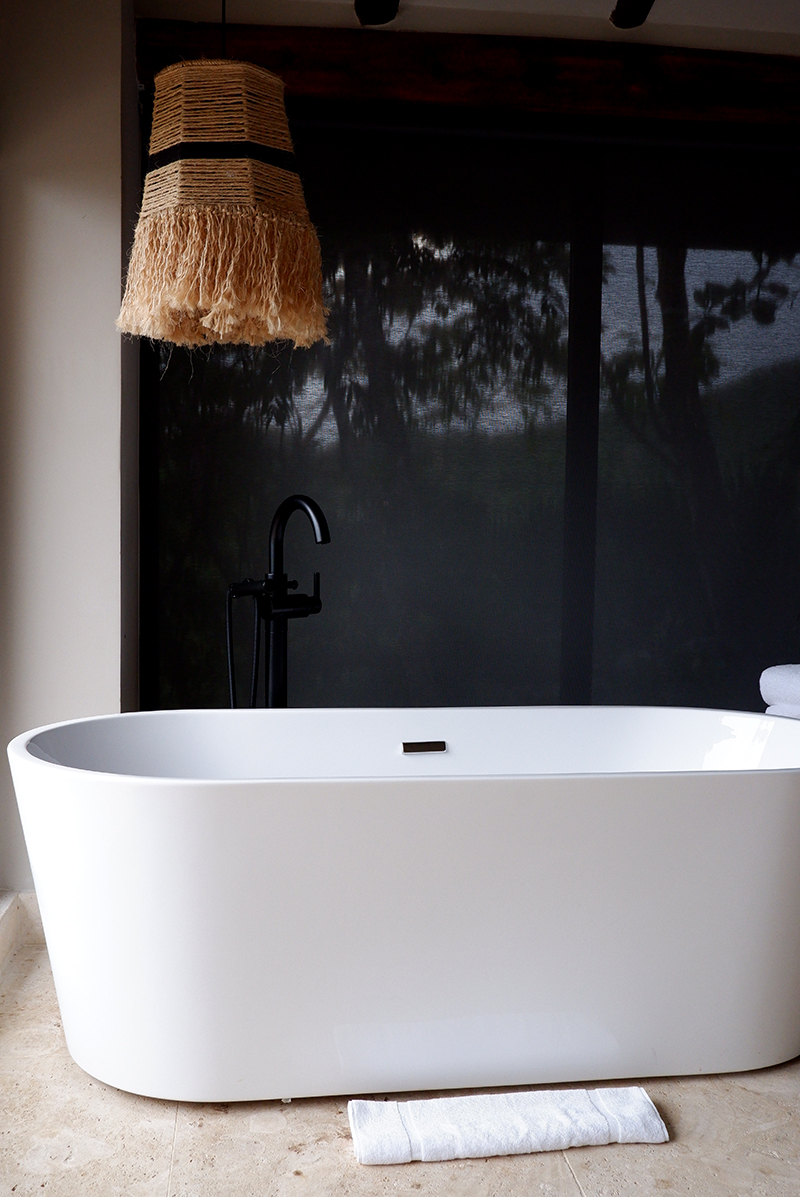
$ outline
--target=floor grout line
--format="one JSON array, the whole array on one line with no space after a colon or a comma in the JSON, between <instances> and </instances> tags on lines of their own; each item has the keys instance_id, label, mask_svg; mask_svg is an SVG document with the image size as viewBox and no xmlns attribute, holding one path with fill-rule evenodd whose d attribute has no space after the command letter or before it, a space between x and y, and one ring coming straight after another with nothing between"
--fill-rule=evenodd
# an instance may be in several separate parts
<instances>
[{"instance_id":1,"label":"floor grout line","mask_svg":"<svg viewBox=\"0 0 800 1197\"><path fill-rule=\"evenodd\" d=\"M573 1169L568 1157L567 1152L562 1151L562 1155L573 1178L581 1196L582 1197L586 1197L586 1194L578 1178Z\"/></svg>"},{"instance_id":2,"label":"floor grout line","mask_svg":"<svg viewBox=\"0 0 800 1197\"><path fill-rule=\"evenodd\" d=\"M171 1197L173 1168L174 1163L178 1116L180 1103L176 1101L175 1114L175 1120L173 1128L173 1134L171 1146L168 1180L166 1193L166 1197Z\"/></svg>"}]
</instances>

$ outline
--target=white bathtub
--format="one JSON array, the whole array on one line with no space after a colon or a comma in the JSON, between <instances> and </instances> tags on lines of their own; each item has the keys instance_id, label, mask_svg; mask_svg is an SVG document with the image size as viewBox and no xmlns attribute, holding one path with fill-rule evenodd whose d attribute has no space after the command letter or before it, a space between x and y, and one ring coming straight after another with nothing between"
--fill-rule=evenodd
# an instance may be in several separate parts
<instances>
[{"instance_id":1,"label":"white bathtub","mask_svg":"<svg viewBox=\"0 0 800 1197\"><path fill-rule=\"evenodd\" d=\"M800 1054L800 722L699 709L593 708L181 711L112 716L52 726L16 738L9 752L69 1049L86 1072L121 1089L169 1099L219 1102L315 1095L511 1085L754 1069ZM403 741L445 741L446 752L402 754Z\"/></svg>"}]
</instances>

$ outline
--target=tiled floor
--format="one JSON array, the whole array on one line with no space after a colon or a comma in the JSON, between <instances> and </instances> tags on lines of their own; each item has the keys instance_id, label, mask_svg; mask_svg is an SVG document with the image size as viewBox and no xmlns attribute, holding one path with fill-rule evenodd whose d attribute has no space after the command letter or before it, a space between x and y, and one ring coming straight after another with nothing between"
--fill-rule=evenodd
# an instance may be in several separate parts
<instances>
[{"instance_id":1,"label":"tiled floor","mask_svg":"<svg viewBox=\"0 0 800 1197\"><path fill-rule=\"evenodd\" d=\"M0 979L0 1197L117 1197L290 1197L446 1194L450 1197L630 1197L687 1194L697 1197L797 1197L800 1193L800 1061L764 1071L733 1076L646 1081L646 1086L670 1129L671 1143L657 1146L630 1145L452 1163L367 1167L358 1165L353 1156L344 1098L220 1105L179 1104L131 1096L92 1079L72 1062L64 1043L46 950L36 944L17 950Z\"/></svg>"}]
</instances>

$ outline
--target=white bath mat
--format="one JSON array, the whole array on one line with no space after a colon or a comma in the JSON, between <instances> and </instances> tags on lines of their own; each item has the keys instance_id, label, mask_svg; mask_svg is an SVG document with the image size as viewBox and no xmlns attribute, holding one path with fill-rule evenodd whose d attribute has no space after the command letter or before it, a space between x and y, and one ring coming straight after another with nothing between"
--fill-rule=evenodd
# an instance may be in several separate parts
<instances>
[{"instance_id":1,"label":"white bath mat","mask_svg":"<svg viewBox=\"0 0 800 1197\"><path fill-rule=\"evenodd\" d=\"M635 1086L589 1090L584 1089L479 1095L400 1102L352 1100L347 1105L356 1158L361 1164L391 1164L418 1161L438 1161L559 1150L571 1147L620 1143L659 1143L668 1141L668 1131L644 1088Z\"/></svg>"}]
</instances>

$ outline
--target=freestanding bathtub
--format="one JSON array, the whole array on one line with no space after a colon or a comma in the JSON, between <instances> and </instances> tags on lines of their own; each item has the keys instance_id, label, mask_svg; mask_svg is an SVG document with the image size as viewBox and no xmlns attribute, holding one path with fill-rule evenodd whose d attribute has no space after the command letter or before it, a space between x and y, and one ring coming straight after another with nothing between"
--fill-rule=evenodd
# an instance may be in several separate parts
<instances>
[{"instance_id":1,"label":"freestanding bathtub","mask_svg":"<svg viewBox=\"0 0 800 1197\"><path fill-rule=\"evenodd\" d=\"M124 1090L170 1099L218 1102L317 1095L511 1085L754 1069L800 1054L800 722L710 709L544 708L168 711L96 718L42 728L13 740L9 752L69 1049L86 1072Z\"/></svg>"}]
</instances>

